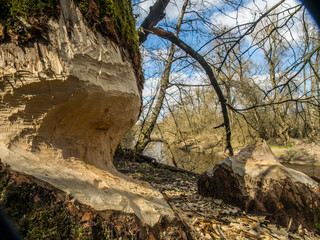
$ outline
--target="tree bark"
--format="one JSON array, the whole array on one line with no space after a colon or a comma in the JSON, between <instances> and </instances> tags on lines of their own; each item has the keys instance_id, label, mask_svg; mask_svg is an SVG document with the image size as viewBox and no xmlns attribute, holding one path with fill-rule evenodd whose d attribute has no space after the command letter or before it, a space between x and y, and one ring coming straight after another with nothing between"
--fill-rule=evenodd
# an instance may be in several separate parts
<instances>
[{"instance_id":1,"label":"tree bark","mask_svg":"<svg viewBox=\"0 0 320 240\"><path fill-rule=\"evenodd\" d=\"M144 42L145 42L149 34L149 32L145 32L144 29L149 29L157 25L165 16L164 11L170 1L171 0L157 0L153 6L151 8L150 6L150 11L148 15L144 20L140 27L138 28L138 32L140 45Z\"/></svg>"}]
</instances>

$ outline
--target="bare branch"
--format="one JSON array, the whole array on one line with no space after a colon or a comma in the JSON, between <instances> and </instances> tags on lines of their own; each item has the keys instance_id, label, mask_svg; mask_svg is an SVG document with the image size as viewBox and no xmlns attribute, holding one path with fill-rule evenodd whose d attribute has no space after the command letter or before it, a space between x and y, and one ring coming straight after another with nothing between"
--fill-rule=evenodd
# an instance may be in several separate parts
<instances>
[{"instance_id":1,"label":"bare branch","mask_svg":"<svg viewBox=\"0 0 320 240\"><path fill-rule=\"evenodd\" d=\"M226 133L227 148L232 156L233 154L233 149L231 143L231 131L229 118L227 109L226 100L218 83L210 66L203 57L180 39L176 37L173 33L167 31L160 28L152 28L148 30L152 33L162 38L166 39L175 44L185 51L188 54L198 61L198 62L203 68L208 76L208 77L218 96L222 110L224 121Z\"/></svg>"},{"instance_id":2,"label":"bare branch","mask_svg":"<svg viewBox=\"0 0 320 240\"><path fill-rule=\"evenodd\" d=\"M140 44L141 44L146 41L147 38L149 33L145 32L144 33L144 29L149 29L157 25L165 16L164 11L170 1L171 0L157 0L153 6L151 8L150 6L150 11L148 15L144 20L140 27L138 28L139 40Z\"/></svg>"}]
</instances>

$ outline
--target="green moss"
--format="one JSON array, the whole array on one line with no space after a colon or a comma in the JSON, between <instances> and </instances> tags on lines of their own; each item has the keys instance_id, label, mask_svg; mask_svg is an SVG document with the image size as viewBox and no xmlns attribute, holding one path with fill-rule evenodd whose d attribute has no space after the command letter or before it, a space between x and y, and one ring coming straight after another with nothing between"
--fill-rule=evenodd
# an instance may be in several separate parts
<instances>
[{"instance_id":1,"label":"green moss","mask_svg":"<svg viewBox=\"0 0 320 240\"><path fill-rule=\"evenodd\" d=\"M71 215L63 204L55 201L55 199L51 196L43 193L41 189L32 184L24 183L20 185L16 185L15 183L11 183L5 190L1 204L4 208L22 235L27 239L85 239L82 238L84 230L78 223L77 217ZM36 202L34 199L37 195L41 195L41 201Z\"/></svg>"},{"instance_id":2,"label":"green moss","mask_svg":"<svg viewBox=\"0 0 320 240\"><path fill-rule=\"evenodd\" d=\"M154 181L155 180L155 176L151 174L152 175L143 176L141 179L141 180L151 182L149 181Z\"/></svg>"},{"instance_id":3,"label":"green moss","mask_svg":"<svg viewBox=\"0 0 320 240\"><path fill-rule=\"evenodd\" d=\"M22 19L28 22L31 17L37 18L44 15L47 16L56 16L58 11L58 0L0 0L0 24L2 24L5 29L5 32L11 32L18 37L19 40L23 41L28 40L29 36L27 30L19 24L17 24L17 19Z\"/></svg>"},{"instance_id":4,"label":"green moss","mask_svg":"<svg viewBox=\"0 0 320 240\"><path fill-rule=\"evenodd\" d=\"M12 18L16 18L14 17L19 16L23 17L26 21L31 16L37 17L44 14L55 15L57 12L58 0L9 0L10 8L10 14Z\"/></svg>"},{"instance_id":5,"label":"green moss","mask_svg":"<svg viewBox=\"0 0 320 240\"><path fill-rule=\"evenodd\" d=\"M319 222L315 222L315 225L318 230L319 232L320 230L320 223Z\"/></svg>"},{"instance_id":6,"label":"green moss","mask_svg":"<svg viewBox=\"0 0 320 240\"><path fill-rule=\"evenodd\" d=\"M0 171L0 191L1 195L0 196L0 200L3 200L4 195L2 194L5 193L7 187L9 183L10 177L9 173L6 171Z\"/></svg>"},{"instance_id":7,"label":"green moss","mask_svg":"<svg viewBox=\"0 0 320 240\"><path fill-rule=\"evenodd\" d=\"M269 145L271 149L293 149L294 147L294 145L290 144L286 145Z\"/></svg>"},{"instance_id":8,"label":"green moss","mask_svg":"<svg viewBox=\"0 0 320 240\"><path fill-rule=\"evenodd\" d=\"M99 21L103 24L111 24L106 22L106 18L111 21L119 37L121 42L125 41L126 45L131 46L134 50L138 52L139 42L138 35L136 31L136 23L132 13L131 1L127 0L94 0L99 9ZM81 11L85 16L89 9L89 0L79 0L79 6Z\"/></svg>"},{"instance_id":9,"label":"green moss","mask_svg":"<svg viewBox=\"0 0 320 240\"><path fill-rule=\"evenodd\" d=\"M102 239L107 240L112 239L111 234L111 230L107 230L107 228L104 223L104 221L100 216L96 216L96 218L94 219L96 223L92 228L92 238L95 239Z\"/></svg>"},{"instance_id":10,"label":"green moss","mask_svg":"<svg viewBox=\"0 0 320 240\"><path fill-rule=\"evenodd\" d=\"M21 35L22 34L26 34L18 31L22 29L16 29L14 25L17 20L17 17L21 17L27 21L32 17L37 18L44 15L49 16L58 16L58 10L59 0L0 0L0 22L7 30L14 29L14 33ZM99 9L99 19L102 24L105 24L105 17L109 18L113 22L115 29L121 39L122 38L134 47L133 48L137 49L139 45L138 38L135 27L135 20L132 13L131 2L127 0L95 0L96 3ZM78 0L80 9L85 16L88 11L89 7L89 0Z\"/></svg>"},{"instance_id":11,"label":"green moss","mask_svg":"<svg viewBox=\"0 0 320 240\"><path fill-rule=\"evenodd\" d=\"M63 205L63 202L58 202L53 194L48 190L31 183L22 183L18 185L16 182L12 181L9 172L4 169L0 169L0 189L1 197L0 201L1 205L5 210L12 221L18 229L21 234L26 239L87 239L84 230L80 224L78 217L71 215L66 206Z\"/></svg>"},{"instance_id":12,"label":"green moss","mask_svg":"<svg viewBox=\"0 0 320 240\"><path fill-rule=\"evenodd\" d=\"M152 169L152 166L148 163L142 162L141 164L140 162L139 169L144 170L148 170Z\"/></svg>"}]
</instances>

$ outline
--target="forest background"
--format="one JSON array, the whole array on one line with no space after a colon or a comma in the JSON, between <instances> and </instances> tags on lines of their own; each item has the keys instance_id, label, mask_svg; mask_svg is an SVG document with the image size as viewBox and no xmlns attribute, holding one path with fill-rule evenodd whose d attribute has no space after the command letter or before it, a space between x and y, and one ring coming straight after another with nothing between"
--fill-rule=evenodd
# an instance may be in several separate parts
<instances>
[{"instance_id":1,"label":"forest background","mask_svg":"<svg viewBox=\"0 0 320 240\"><path fill-rule=\"evenodd\" d=\"M300 2L295 0L269 1L260 0L250 1L215 0L203 1L195 0L155 1L147 0L133 2L134 13L138 23L145 80L143 95L143 105L139 122L127 137L126 141L135 144L136 152L142 152L153 144L159 142L166 148L172 160L172 164L181 167L175 153L178 149L184 151L189 160L192 152L212 154L232 155L245 146L259 139L263 139L276 148L291 148L298 144L318 144L320 127L319 34L318 27ZM150 26L143 25L149 20Z\"/></svg>"}]
</instances>

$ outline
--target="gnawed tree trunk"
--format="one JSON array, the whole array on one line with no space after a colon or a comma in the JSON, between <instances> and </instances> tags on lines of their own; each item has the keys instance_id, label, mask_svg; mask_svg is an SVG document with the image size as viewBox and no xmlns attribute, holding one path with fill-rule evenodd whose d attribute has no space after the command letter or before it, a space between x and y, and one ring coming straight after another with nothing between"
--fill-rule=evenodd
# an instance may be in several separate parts
<instances>
[{"instance_id":1,"label":"gnawed tree trunk","mask_svg":"<svg viewBox=\"0 0 320 240\"><path fill-rule=\"evenodd\" d=\"M124 176L113 167L112 157L121 139L137 120L141 104L142 76L138 48L138 39L132 14L130 3L124 0L112 1L78 1L66 0L56 1L56 5L47 5L39 0L36 5L28 5L28 1L21 2L21 6L10 5L11 1L4 6L6 15L12 24L4 25L2 12L0 22L4 28L2 41L0 45L0 70L1 74L0 107L1 114L0 123L0 157L2 162L11 166L12 171L17 171L49 184L55 193L61 190L65 196L69 196L82 205L100 212L106 211L119 212L121 216L135 216L133 220L145 226L145 230L159 225L165 218L168 223L174 220L174 213L160 193L147 185ZM15 17L9 14L18 8ZM2 202L8 197L4 191ZM114 221L107 216L103 221Z\"/></svg>"},{"instance_id":2,"label":"gnawed tree trunk","mask_svg":"<svg viewBox=\"0 0 320 240\"><path fill-rule=\"evenodd\" d=\"M320 219L319 204L320 206L320 185L311 178L302 173L284 166L278 161L265 141L250 145L240 151L238 155L227 158L223 160L212 169L208 170L202 174L198 182L199 193L204 196L208 196L224 200L226 202L237 206L248 213L267 215L268 220L290 229L298 229L299 225L312 230L317 230L317 223Z\"/></svg>"}]
</instances>

